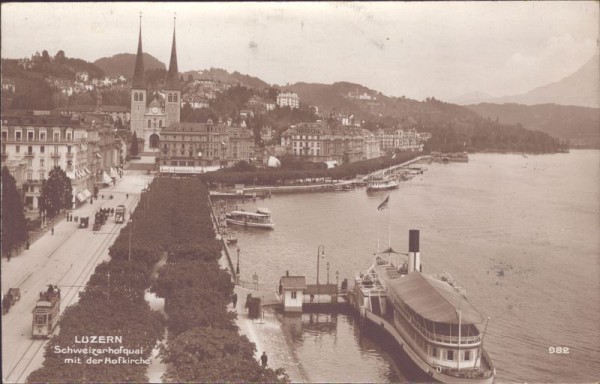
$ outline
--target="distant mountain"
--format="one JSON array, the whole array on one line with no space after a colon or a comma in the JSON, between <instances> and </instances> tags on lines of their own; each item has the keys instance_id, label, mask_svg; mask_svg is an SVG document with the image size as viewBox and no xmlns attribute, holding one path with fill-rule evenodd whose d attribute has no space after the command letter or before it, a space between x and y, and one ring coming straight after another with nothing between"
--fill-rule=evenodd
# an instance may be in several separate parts
<instances>
[{"instance_id":1,"label":"distant mountain","mask_svg":"<svg viewBox=\"0 0 600 384\"><path fill-rule=\"evenodd\" d=\"M184 72L183 76L186 81L191 74L193 79L207 79L225 84L240 85L250 88L261 90L269 87L270 85L259 78L248 75L242 74L236 71L230 74L228 71L218 68L209 68L211 69Z\"/></svg>"},{"instance_id":2,"label":"distant mountain","mask_svg":"<svg viewBox=\"0 0 600 384\"><path fill-rule=\"evenodd\" d=\"M128 79L132 77L135 65L136 54L122 53L121 54L117 54L111 57L106 57L98 59L94 63L96 66L103 70L105 74L110 76L123 75ZM166 65L148 53L143 53L144 65L144 70L161 69L166 70Z\"/></svg>"},{"instance_id":3,"label":"distant mountain","mask_svg":"<svg viewBox=\"0 0 600 384\"><path fill-rule=\"evenodd\" d=\"M569 140L572 146L580 146L600 148L600 108L594 108L571 106L564 106L553 104L545 104L530 106L515 104L501 104L483 103L466 107L484 117L507 124L521 124L524 128L544 132L558 138Z\"/></svg>"},{"instance_id":4,"label":"distant mountain","mask_svg":"<svg viewBox=\"0 0 600 384\"><path fill-rule=\"evenodd\" d=\"M494 97L484 92L474 91L476 92L470 92L462 95L450 101L455 104L461 105L465 105L474 104L485 102L489 100L494 99Z\"/></svg>"},{"instance_id":5,"label":"distant mountain","mask_svg":"<svg viewBox=\"0 0 600 384\"><path fill-rule=\"evenodd\" d=\"M542 86L536 88L526 93L512 96L494 97L486 97L486 93L474 92L468 97L461 97L452 101L458 104L465 105L469 104L488 103L502 104L507 103L514 103L527 105L550 104L555 104L569 106L578 106L596 108L600 108L600 57L598 54L593 57L584 65L574 73L558 81Z\"/></svg>"}]
</instances>

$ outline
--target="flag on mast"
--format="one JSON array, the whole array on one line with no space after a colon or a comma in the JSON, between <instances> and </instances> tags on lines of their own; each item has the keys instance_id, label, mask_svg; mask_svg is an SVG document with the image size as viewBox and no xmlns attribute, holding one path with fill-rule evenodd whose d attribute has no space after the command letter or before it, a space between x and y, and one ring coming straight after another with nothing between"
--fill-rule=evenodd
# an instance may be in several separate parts
<instances>
[{"instance_id":1,"label":"flag on mast","mask_svg":"<svg viewBox=\"0 0 600 384\"><path fill-rule=\"evenodd\" d=\"M381 203L379 205L377 208L377 211L380 212L385 209L387 208L389 201L390 195L388 195L385 200Z\"/></svg>"}]
</instances>

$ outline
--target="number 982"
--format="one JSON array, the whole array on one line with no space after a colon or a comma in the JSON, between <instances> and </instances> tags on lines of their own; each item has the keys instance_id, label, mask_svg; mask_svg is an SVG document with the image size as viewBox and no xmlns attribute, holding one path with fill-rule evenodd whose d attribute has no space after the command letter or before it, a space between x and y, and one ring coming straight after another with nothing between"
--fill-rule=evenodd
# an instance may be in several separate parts
<instances>
[{"instance_id":1,"label":"number 982","mask_svg":"<svg viewBox=\"0 0 600 384\"><path fill-rule=\"evenodd\" d=\"M548 352L551 354L569 354L570 352L569 347L560 347L562 346L554 347L552 346L548 348Z\"/></svg>"}]
</instances>

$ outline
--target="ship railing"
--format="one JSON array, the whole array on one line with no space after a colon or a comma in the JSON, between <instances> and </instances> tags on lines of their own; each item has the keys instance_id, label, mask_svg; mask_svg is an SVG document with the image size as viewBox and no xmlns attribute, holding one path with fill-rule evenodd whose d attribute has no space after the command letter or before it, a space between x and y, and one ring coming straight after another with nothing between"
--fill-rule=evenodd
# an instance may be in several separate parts
<instances>
[{"instance_id":1,"label":"ship railing","mask_svg":"<svg viewBox=\"0 0 600 384\"><path fill-rule=\"evenodd\" d=\"M442 335L432 332L428 330L420 323L413 318L415 317L410 317L410 323L415 326L420 333L424 337L429 341L438 342L449 344L458 344L459 336L454 336ZM460 341L461 345L477 344L482 340L478 334L477 336L461 336Z\"/></svg>"}]
</instances>

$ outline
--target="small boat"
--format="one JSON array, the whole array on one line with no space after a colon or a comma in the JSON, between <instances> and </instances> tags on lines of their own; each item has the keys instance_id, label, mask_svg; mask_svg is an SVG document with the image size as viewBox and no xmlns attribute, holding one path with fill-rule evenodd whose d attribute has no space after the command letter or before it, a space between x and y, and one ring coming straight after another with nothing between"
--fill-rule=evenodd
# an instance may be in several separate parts
<instances>
[{"instance_id":1,"label":"small boat","mask_svg":"<svg viewBox=\"0 0 600 384\"><path fill-rule=\"evenodd\" d=\"M273 229L275 225L272 221L271 216L271 211L267 208L258 208L255 213L241 210L229 212L226 215L226 220L227 224L268 229Z\"/></svg>"},{"instance_id":2,"label":"small boat","mask_svg":"<svg viewBox=\"0 0 600 384\"><path fill-rule=\"evenodd\" d=\"M348 293L351 306L359 313L362 324L371 323L388 333L418 367L434 381L445 383L467 383L490 384L494 381L495 369L489 356L483 348L483 344L488 321L466 300L466 294L449 275L436 276L423 273L421 268L419 248L419 230L410 230L409 235L409 256L394 251L391 247L382 253L378 253L369 268L356 276L354 289ZM485 328L482 333L476 325L485 322Z\"/></svg>"},{"instance_id":3,"label":"small boat","mask_svg":"<svg viewBox=\"0 0 600 384\"><path fill-rule=\"evenodd\" d=\"M400 183L398 179L393 177L385 176L377 176L371 178L367 180L367 191L374 191L387 190L399 188Z\"/></svg>"}]
</instances>

